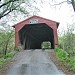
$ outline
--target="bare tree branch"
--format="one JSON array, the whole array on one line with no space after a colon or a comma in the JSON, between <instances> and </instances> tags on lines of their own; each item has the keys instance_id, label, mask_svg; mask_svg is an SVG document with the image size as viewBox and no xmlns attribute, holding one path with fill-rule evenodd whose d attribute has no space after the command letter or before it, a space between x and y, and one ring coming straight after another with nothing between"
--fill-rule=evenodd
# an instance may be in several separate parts
<instances>
[{"instance_id":1,"label":"bare tree branch","mask_svg":"<svg viewBox=\"0 0 75 75\"><path fill-rule=\"evenodd\" d=\"M75 12L75 0L70 0L72 1L69 0L65 0L67 1L62 1L62 2L51 5L50 3L51 6L60 5L66 2L69 4L73 4L72 5ZM53 1L55 0L51 0Z\"/></svg>"},{"instance_id":2,"label":"bare tree branch","mask_svg":"<svg viewBox=\"0 0 75 75\"><path fill-rule=\"evenodd\" d=\"M73 0L72 0L72 5L75 12L75 1Z\"/></svg>"},{"instance_id":3,"label":"bare tree branch","mask_svg":"<svg viewBox=\"0 0 75 75\"><path fill-rule=\"evenodd\" d=\"M17 6L12 8L12 4L11 6L8 10L9 4L6 9L1 13L3 14L0 14L0 19L3 17L7 15L14 10L18 10L16 8L20 6L21 5L17 5Z\"/></svg>"},{"instance_id":4,"label":"bare tree branch","mask_svg":"<svg viewBox=\"0 0 75 75\"><path fill-rule=\"evenodd\" d=\"M5 14L2 15L1 14L0 19L5 16L11 12L11 10Z\"/></svg>"},{"instance_id":5,"label":"bare tree branch","mask_svg":"<svg viewBox=\"0 0 75 75\"><path fill-rule=\"evenodd\" d=\"M3 9L3 12L0 13L0 17L1 16L8 11L9 5L7 5L7 9L6 7L4 11Z\"/></svg>"},{"instance_id":6,"label":"bare tree branch","mask_svg":"<svg viewBox=\"0 0 75 75\"><path fill-rule=\"evenodd\" d=\"M71 1L67 1L69 0L65 1L52 5L50 6L59 5L65 3L65 2L70 3L71 3Z\"/></svg>"},{"instance_id":7,"label":"bare tree branch","mask_svg":"<svg viewBox=\"0 0 75 75\"><path fill-rule=\"evenodd\" d=\"M4 3L1 5L0 4L0 8L8 4L9 3L16 1L18 0L9 0L8 2Z\"/></svg>"}]
</instances>

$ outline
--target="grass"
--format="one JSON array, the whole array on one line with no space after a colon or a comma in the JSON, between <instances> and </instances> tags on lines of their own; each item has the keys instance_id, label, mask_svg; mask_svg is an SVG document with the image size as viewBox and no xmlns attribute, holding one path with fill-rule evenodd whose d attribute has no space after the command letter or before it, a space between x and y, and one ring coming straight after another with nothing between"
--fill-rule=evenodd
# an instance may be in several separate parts
<instances>
[{"instance_id":1,"label":"grass","mask_svg":"<svg viewBox=\"0 0 75 75\"><path fill-rule=\"evenodd\" d=\"M2 68L2 67L8 60L14 56L15 52L16 51L11 51L13 52L10 52L5 55L1 58L0 59L0 68Z\"/></svg>"},{"instance_id":2,"label":"grass","mask_svg":"<svg viewBox=\"0 0 75 75\"><path fill-rule=\"evenodd\" d=\"M4 56L5 50L0 50L0 70L1 70L6 62L10 62L10 60L18 51L22 50L20 46L16 48L13 49L15 50L7 50L6 56L5 54ZM9 51L10 51L10 52L9 53Z\"/></svg>"},{"instance_id":3,"label":"grass","mask_svg":"<svg viewBox=\"0 0 75 75\"><path fill-rule=\"evenodd\" d=\"M0 67L1 69L4 64L5 64L6 60L7 59L1 59L0 62Z\"/></svg>"},{"instance_id":4,"label":"grass","mask_svg":"<svg viewBox=\"0 0 75 75\"><path fill-rule=\"evenodd\" d=\"M5 59L13 57L13 56L15 52L13 51L11 52L10 52L5 55L4 56Z\"/></svg>"},{"instance_id":5,"label":"grass","mask_svg":"<svg viewBox=\"0 0 75 75\"><path fill-rule=\"evenodd\" d=\"M55 51L58 58L61 62L66 63L66 66L70 67L70 71L71 69L74 73L75 71L75 56L69 56L68 52L66 52L66 51L62 49L56 48ZM72 51L71 52L72 54Z\"/></svg>"}]
</instances>

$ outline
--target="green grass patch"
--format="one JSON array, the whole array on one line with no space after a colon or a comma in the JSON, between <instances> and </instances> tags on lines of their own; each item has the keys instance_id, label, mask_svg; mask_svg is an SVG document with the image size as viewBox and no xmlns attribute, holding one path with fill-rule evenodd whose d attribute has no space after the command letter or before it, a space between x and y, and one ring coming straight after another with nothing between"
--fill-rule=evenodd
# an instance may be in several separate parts
<instances>
[{"instance_id":1,"label":"green grass patch","mask_svg":"<svg viewBox=\"0 0 75 75\"><path fill-rule=\"evenodd\" d=\"M66 64L71 68L69 69L75 72L75 56L69 56L68 52L66 52L66 51L62 49L56 48L55 51L58 58L58 59L64 63L68 63ZM73 52L71 51L70 51L71 53Z\"/></svg>"},{"instance_id":2,"label":"green grass patch","mask_svg":"<svg viewBox=\"0 0 75 75\"><path fill-rule=\"evenodd\" d=\"M0 59L0 68L2 68L2 67L9 59L13 57L16 52L15 51L11 51L13 52L10 52L5 55L1 58Z\"/></svg>"},{"instance_id":3,"label":"green grass patch","mask_svg":"<svg viewBox=\"0 0 75 75\"><path fill-rule=\"evenodd\" d=\"M10 52L5 55L4 56L5 59L13 57L13 56L15 52L16 51L11 51L13 52Z\"/></svg>"},{"instance_id":4,"label":"green grass patch","mask_svg":"<svg viewBox=\"0 0 75 75\"><path fill-rule=\"evenodd\" d=\"M0 68L2 68L2 67L6 61L6 59L1 59L0 62Z\"/></svg>"}]
</instances>

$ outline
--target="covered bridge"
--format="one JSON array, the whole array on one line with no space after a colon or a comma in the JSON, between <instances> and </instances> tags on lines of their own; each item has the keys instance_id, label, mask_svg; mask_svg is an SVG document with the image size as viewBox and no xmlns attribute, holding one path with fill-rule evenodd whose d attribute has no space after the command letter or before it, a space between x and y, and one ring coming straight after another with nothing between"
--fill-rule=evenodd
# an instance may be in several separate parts
<instances>
[{"instance_id":1,"label":"covered bridge","mask_svg":"<svg viewBox=\"0 0 75 75\"><path fill-rule=\"evenodd\" d=\"M33 16L29 18L21 22L20 22L13 26L15 29L15 47L18 47L19 43L22 45L23 49L41 49L41 44L45 41L50 41L51 43L51 47L53 50L58 43L58 40L57 29L59 25L59 23L54 21L50 20L37 16Z\"/></svg>"}]
</instances>

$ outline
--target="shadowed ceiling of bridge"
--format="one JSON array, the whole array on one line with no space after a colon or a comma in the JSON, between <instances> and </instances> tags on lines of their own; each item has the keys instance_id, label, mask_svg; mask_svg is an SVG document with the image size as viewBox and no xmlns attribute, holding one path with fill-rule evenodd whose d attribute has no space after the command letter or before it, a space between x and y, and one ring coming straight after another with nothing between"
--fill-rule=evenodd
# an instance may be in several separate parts
<instances>
[{"instance_id":1,"label":"shadowed ceiling of bridge","mask_svg":"<svg viewBox=\"0 0 75 75\"><path fill-rule=\"evenodd\" d=\"M54 38L53 29L49 27L49 26L44 23L39 23L41 24L29 24L24 26L19 32L19 37L21 45L25 46L24 47L24 49L40 49L41 47L42 42L46 41L50 41L51 43L51 48L54 48Z\"/></svg>"}]
</instances>

